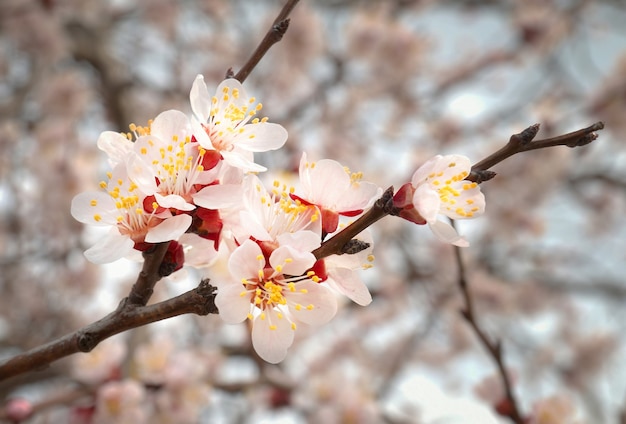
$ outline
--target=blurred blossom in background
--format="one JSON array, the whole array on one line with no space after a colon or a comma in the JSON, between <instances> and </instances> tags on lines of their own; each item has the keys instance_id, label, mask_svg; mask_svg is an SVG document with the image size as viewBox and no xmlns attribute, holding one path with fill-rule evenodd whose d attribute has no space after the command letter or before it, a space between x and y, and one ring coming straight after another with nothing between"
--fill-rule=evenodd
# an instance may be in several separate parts
<instances>
[{"instance_id":1,"label":"blurred blossom in background","mask_svg":"<svg viewBox=\"0 0 626 424\"><path fill-rule=\"evenodd\" d=\"M439 1L430 0L348 1L321 0L297 5L288 31L243 84L263 102L263 113L289 130L285 148L255 156L271 172L296 173L304 149L312 159L333 158L381 187L402 185L422 163L437 154L463 154L475 162L501 147L511 135L537 122L542 124L538 139L565 133L601 120L608 126L597 141L581 149L553 148L516 156L495 167L498 177L481 187L489 203L484 217L458 226L472 245L463 252L479 321L493 338L500 339L521 408L537 423L624 423L626 419L626 309L626 220L625 126L626 106L626 6L617 0ZM189 91L196 75L202 73L211 91L222 81L228 68L239 69L263 36L283 3L277 1L3 0L0 11L0 357L8 357L82 327L114 309L133 283L140 265L125 259L103 267L88 263L82 253L103 235L76 222L70 215L70 200L79 192L96 188L108 165L95 143L101 131L128 131L128 124L144 125L162 111L174 108L190 114ZM254 356L245 325L226 326L218 316L183 316L116 336L91 352L63 360L44 370L0 383L0 399L25 399L36 404L66 391L68 395L27 422L213 422L504 423L497 410L503 392L494 366L459 313L462 306L453 251L423 228L389 217L373 226L375 267L362 273L374 299L367 308L343 300L334 321L319 329L301 329L284 363L269 365ZM160 281L153 303L195 287L202 277L225 278L225 258L211 268Z\"/></svg>"}]
</instances>

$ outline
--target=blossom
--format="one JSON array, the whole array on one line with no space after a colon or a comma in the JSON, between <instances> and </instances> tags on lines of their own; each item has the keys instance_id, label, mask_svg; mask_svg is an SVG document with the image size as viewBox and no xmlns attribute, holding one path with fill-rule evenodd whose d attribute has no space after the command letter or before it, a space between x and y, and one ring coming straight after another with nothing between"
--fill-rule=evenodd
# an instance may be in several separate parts
<instances>
[{"instance_id":1,"label":"blossom","mask_svg":"<svg viewBox=\"0 0 626 424\"><path fill-rule=\"evenodd\" d=\"M91 262L102 264L112 262L129 254L135 246L144 243L155 243L175 240L179 237L188 229L192 219L188 214L174 215L168 210L161 208L147 200L146 194L141 192L136 184L129 179L126 163L119 163L108 175L108 181L101 181L100 186L104 191L94 192L83 192L73 198L71 206L71 213L74 218L83 223L99 226L111 226L109 233L84 253Z\"/></svg>"},{"instance_id":2,"label":"blossom","mask_svg":"<svg viewBox=\"0 0 626 424\"><path fill-rule=\"evenodd\" d=\"M251 237L258 241L268 242L267 244L276 243L280 235L305 231L311 232L317 241L316 249L321 242L321 223L319 219L319 210L316 206L305 205L290 198L289 193L294 190L276 180L273 183L271 191L267 190L259 178L252 174L246 176L242 184L243 196L243 205L239 213L239 223L233 223L233 232L237 240L242 241Z\"/></svg>"},{"instance_id":3,"label":"blossom","mask_svg":"<svg viewBox=\"0 0 626 424\"><path fill-rule=\"evenodd\" d=\"M252 321L252 342L254 348L261 358L271 363L278 363L286 357L287 351L293 342L296 328L299 323L318 325L326 323L335 315L337 307L335 298L327 288L317 283L314 273L303 275L316 261L313 254L286 244L274 249L267 260L258 244L251 240L246 240L232 253L228 262L229 271L234 281L220 285L215 301L223 320L229 323L239 323L247 318Z\"/></svg>"},{"instance_id":4,"label":"blossom","mask_svg":"<svg viewBox=\"0 0 626 424\"><path fill-rule=\"evenodd\" d=\"M210 97L202 75L198 75L193 84L190 94L190 103L196 119L193 122L194 134L203 148L218 151L229 165L239 168L245 171L265 171L265 168L253 162L253 152L261 152L278 149L283 146L287 138L287 132L281 125L267 122L266 118L259 119L254 117L263 107L260 103L256 104L256 98L248 97L240 82L232 78L224 80L218 87L215 96Z\"/></svg>"},{"instance_id":5,"label":"blossom","mask_svg":"<svg viewBox=\"0 0 626 424\"><path fill-rule=\"evenodd\" d=\"M438 220L438 215L444 215L452 219L467 219L476 217L484 212L485 200L477 183L465 180L471 169L469 158L459 155L437 155L421 166L414 174L410 183L403 185L393 197L393 205L400 209L399 216L420 225L427 223L436 236L446 242L459 246L469 246L468 242L448 223Z\"/></svg>"},{"instance_id":6,"label":"blossom","mask_svg":"<svg viewBox=\"0 0 626 424\"><path fill-rule=\"evenodd\" d=\"M184 113L176 110L168 110L158 115L136 140L133 147L135 155L131 155L128 161L128 170L130 178L138 185L141 190L149 195L154 195L157 203L164 208L172 208L182 211L189 211L195 209L193 199L198 185L203 186L214 182L218 178L217 166L222 159L214 150L208 151L198 144L193 136L190 120Z\"/></svg>"},{"instance_id":7,"label":"blossom","mask_svg":"<svg viewBox=\"0 0 626 424\"><path fill-rule=\"evenodd\" d=\"M321 211L323 234L335 232L339 223L339 215L352 217L361 214L365 208L372 204L375 198L381 195L382 189L374 184L361 181L362 173L351 173L348 168L333 160L325 159L315 162L308 162L306 153L302 154L299 169L299 175L302 193L297 195L292 192L291 197L310 205L316 205Z\"/></svg>"}]
</instances>

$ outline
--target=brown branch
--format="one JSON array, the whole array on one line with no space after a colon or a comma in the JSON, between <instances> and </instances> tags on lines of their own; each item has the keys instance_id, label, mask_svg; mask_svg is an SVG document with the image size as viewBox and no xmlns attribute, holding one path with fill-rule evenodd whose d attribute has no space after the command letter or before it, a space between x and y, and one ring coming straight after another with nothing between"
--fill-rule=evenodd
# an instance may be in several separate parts
<instances>
[{"instance_id":1,"label":"brown branch","mask_svg":"<svg viewBox=\"0 0 626 424\"><path fill-rule=\"evenodd\" d=\"M203 280L198 287L178 296L156 304L144 306L131 303L128 297L122 300L116 310L103 318L74 332L56 340L30 350L0 363L0 381L33 370L40 369L59 359L78 352L89 352L101 342L107 338L119 333L165 319L189 313L200 315L217 314L218 310L214 303L215 288L211 286L207 280Z\"/></svg>"},{"instance_id":2,"label":"brown branch","mask_svg":"<svg viewBox=\"0 0 626 424\"><path fill-rule=\"evenodd\" d=\"M355 221L326 241L318 248L312 252L318 260L319 259L335 254L340 254L344 253L343 247L351 241L354 237L379 220L392 212L390 205L394 192L393 187L389 187L383 194L374 204L372 208L366 212Z\"/></svg>"},{"instance_id":3,"label":"brown branch","mask_svg":"<svg viewBox=\"0 0 626 424\"><path fill-rule=\"evenodd\" d=\"M153 293L154 287L162 277L159 271L161 264L169 246L169 242L156 244L150 251L143 253L144 263L141 271L128 296L128 302L134 305L145 306Z\"/></svg>"},{"instance_id":4,"label":"brown branch","mask_svg":"<svg viewBox=\"0 0 626 424\"><path fill-rule=\"evenodd\" d=\"M273 45L280 41L287 30L290 22L288 18L289 15L298 2L300 0L288 0L274 21L272 25L258 46L244 65L234 77L236 79L243 83L247 77ZM226 76L230 76L231 69Z\"/></svg>"},{"instance_id":5,"label":"brown branch","mask_svg":"<svg viewBox=\"0 0 626 424\"><path fill-rule=\"evenodd\" d=\"M600 121L588 127L569 133L551 138L533 141L539 129L539 124L535 124L527 128L519 134L515 134L511 136L509 141L505 146L473 166L470 174L467 179L471 181L484 182L496 175L487 171L490 168L508 158L518 153L550 147L559 146L565 146L573 148L583 146L590 143L599 137L595 132L604 129L604 123Z\"/></svg>"},{"instance_id":6,"label":"brown branch","mask_svg":"<svg viewBox=\"0 0 626 424\"><path fill-rule=\"evenodd\" d=\"M477 322L472 298L467 280L460 247L454 245L455 256L459 272L458 284L462 294L464 302L464 307L461 311L462 315L469 324L481 343L495 363L497 367L504 387L507 404L507 415L515 424L524 424L525 422L521 415L517 401L514 395L511 382L504 363L502 343L497 340L494 343L489 337L481 328Z\"/></svg>"}]
</instances>

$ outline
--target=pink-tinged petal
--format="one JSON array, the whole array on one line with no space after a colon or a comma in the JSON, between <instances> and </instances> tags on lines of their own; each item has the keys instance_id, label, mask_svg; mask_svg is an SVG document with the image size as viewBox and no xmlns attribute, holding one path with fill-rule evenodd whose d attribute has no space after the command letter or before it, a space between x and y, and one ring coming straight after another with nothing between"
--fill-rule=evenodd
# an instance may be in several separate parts
<instances>
[{"instance_id":1,"label":"pink-tinged petal","mask_svg":"<svg viewBox=\"0 0 626 424\"><path fill-rule=\"evenodd\" d=\"M238 213L239 219L237 223L234 223L232 230L236 240L245 240L252 237L260 241L268 241L273 239L271 235L257 219L256 215L248 211L242 211Z\"/></svg>"},{"instance_id":2,"label":"pink-tinged petal","mask_svg":"<svg viewBox=\"0 0 626 424\"><path fill-rule=\"evenodd\" d=\"M372 299L371 295L368 289L360 279L357 273L348 268L336 268L329 272L329 283L338 291L356 303L362 306L365 306L371 303Z\"/></svg>"},{"instance_id":3,"label":"pink-tinged petal","mask_svg":"<svg viewBox=\"0 0 626 424\"><path fill-rule=\"evenodd\" d=\"M106 192L84 192L77 195L72 199L71 206L71 215L80 222L91 225L102 226L111 225L116 223L117 212L114 201Z\"/></svg>"},{"instance_id":4,"label":"pink-tinged petal","mask_svg":"<svg viewBox=\"0 0 626 424\"><path fill-rule=\"evenodd\" d=\"M299 321L312 325L318 325L325 324L333 318L337 310L337 302L335 297L331 291L317 283L306 281L297 285L295 292L289 292L286 294L290 313Z\"/></svg>"},{"instance_id":5,"label":"pink-tinged petal","mask_svg":"<svg viewBox=\"0 0 626 424\"><path fill-rule=\"evenodd\" d=\"M116 228L112 228L110 232L84 253L85 257L90 261L97 264L103 264L113 262L124 257L132 251L134 243L128 236L121 235Z\"/></svg>"},{"instance_id":6,"label":"pink-tinged petal","mask_svg":"<svg viewBox=\"0 0 626 424\"><path fill-rule=\"evenodd\" d=\"M155 243L176 240L183 234L184 234L191 224L192 220L191 216L184 214L182 214L168 218L156 226L148 230L145 241L149 243Z\"/></svg>"},{"instance_id":7,"label":"pink-tinged petal","mask_svg":"<svg viewBox=\"0 0 626 424\"><path fill-rule=\"evenodd\" d=\"M260 262L258 258L262 253L260 247L254 242L250 240L246 240L232 252L228 261L228 268L230 273L234 280L240 283L244 279L258 277L258 270L263 267L265 261L263 260Z\"/></svg>"},{"instance_id":8,"label":"pink-tinged petal","mask_svg":"<svg viewBox=\"0 0 626 424\"><path fill-rule=\"evenodd\" d=\"M202 75L197 75L192 86L190 93L190 103L193 112L201 122L206 122L210 116L211 104L211 97L208 93L208 90Z\"/></svg>"},{"instance_id":9,"label":"pink-tinged petal","mask_svg":"<svg viewBox=\"0 0 626 424\"><path fill-rule=\"evenodd\" d=\"M217 99L217 104L212 106L217 107L217 114L214 119L223 123L227 120L231 121L233 120L225 116L226 113L230 112L230 108L242 109L248 107L251 111L253 105L251 104L243 86L236 78L227 78L219 84L216 90L215 96Z\"/></svg>"},{"instance_id":10,"label":"pink-tinged petal","mask_svg":"<svg viewBox=\"0 0 626 424\"><path fill-rule=\"evenodd\" d=\"M124 161L128 152L132 151L133 147L133 142L132 142L120 133L111 131L106 131L101 133L98 139L97 144L98 148L103 151L106 152L109 157L109 161L112 166L114 166Z\"/></svg>"},{"instance_id":11,"label":"pink-tinged petal","mask_svg":"<svg viewBox=\"0 0 626 424\"><path fill-rule=\"evenodd\" d=\"M246 290L241 283L232 281L232 283L220 285L217 292L215 300L215 304L218 308L221 319L225 322L231 324L239 323L244 321L250 311L251 306L249 293L242 296L242 293Z\"/></svg>"},{"instance_id":12,"label":"pink-tinged petal","mask_svg":"<svg viewBox=\"0 0 626 424\"><path fill-rule=\"evenodd\" d=\"M291 233L285 233L278 236L276 239L280 246L287 245L297 250L305 252L310 252L319 247L321 243L320 233L308 230L302 230Z\"/></svg>"},{"instance_id":13,"label":"pink-tinged petal","mask_svg":"<svg viewBox=\"0 0 626 424\"><path fill-rule=\"evenodd\" d=\"M295 332L287 318L283 315L278 315L275 310L270 309L255 318L252 331L252 341L254 349L262 359L270 363L279 363L286 357L288 348L292 345Z\"/></svg>"},{"instance_id":14,"label":"pink-tinged petal","mask_svg":"<svg viewBox=\"0 0 626 424\"><path fill-rule=\"evenodd\" d=\"M250 155L244 153L248 152L234 152L223 151L221 152L225 162L229 165L233 167L238 168L246 172L263 172L267 170L267 168L253 162L253 157Z\"/></svg>"},{"instance_id":15,"label":"pink-tinged petal","mask_svg":"<svg viewBox=\"0 0 626 424\"><path fill-rule=\"evenodd\" d=\"M158 193L155 193L155 199L159 205L165 208L173 208L182 211L189 211L195 209L195 206L189 203L181 196L175 194L171 194L164 196Z\"/></svg>"},{"instance_id":16,"label":"pink-tinged petal","mask_svg":"<svg viewBox=\"0 0 626 424\"><path fill-rule=\"evenodd\" d=\"M346 172L343 166L337 162L332 160L325 159L315 162L311 162L304 172L308 169L308 183L309 185L308 190L303 197L313 203L335 210L336 204L350 187L350 177Z\"/></svg>"},{"instance_id":17,"label":"pink-tinged petal","mask_svg":"<svg viewBox=\"0 0 626 424\"><path fill-rule=\"evenodd\" d=\"M462 179L468 174L471 168L471 164L469 158L465 157L465 156L453 154L454 155L445 155L437 162L433 169L433 172L438 174L443 173L442 179L449 180L462 174L464 175Z\"/></svg>"},{"instance_id":18,"label":"pink-tinged petal","mask_svg":"<svg viewBox=\"0 0 626 424\"><path fill-rule=\"evenodd\" d=\"M217 258L218 253L214 248L214 241L199 237L197 234L185 233L179 238L179 242L184 246L185 258L185 264L198 268L211 266Z\"/></svg>"},{"instance_id":19,"label":"pink-tinged petal","mask_svg":"<svg viewBox=\"0 0 626 424\"><path fill-rule=\"evenodd\" d=\"M465 247L469 246L469 242L464 238L458 234L456 230L449 224L442 221L436 221L428 224L433 232L440 240L453 245L461 247Z\"/></svg>"},{"instance_id":20,"label":"pink-tinged petal","mask_svg":"<svg viewBox=\"0 0 626 424\"><path fill-rule=\"evenodd\" d=\"M133 151L149 166L154 166L155 162L161 163L162 160L161 155L161 149L167 149L167 144L159 138L152 135L148 135L146 136L141 136L134 142Z\"/></svg>"},{"instance_id":21,"label":"pink-tinged petal","mask_svg":"<svg viewBox=\"0 0 626 424\"><path fill-rule=\"evenodd\" d=\"M413 205L420 215L428 222L435 221L440 209L441 201L438 193L434 191L427 185L419 185L413 195Z\"/></svg>"},{"instance_id":22,"label":"pink-tinged petal","mask_svg":"<svg viewBox=\"0 0 626 424\"><path fill-rule=\"evenodd\" d=\"M219 184L205 187L197 193L192 196L195 204L208 209L219 209L240 206L242 202L243 189L240 184Z\"/></svg>"},{"instance_id":23,"label":"pink-tinged petal","mask_svg":"<svg viewBox=\"0 0 626 424\"><path fill-rule=\"evenodd\" d=\"M263 122L255 124L250 124L244 125L242 133L237 134L233 142L240 148L253 152L262 152L279 149L284 145L288 137L288 134L285 128L278 124Z\"/></svg>"},{"instance_id":24,"label":"pink-tinged petal","mask_svg":"<svg viewBox=\"0 0 626 424\"><path fill-rule=\"evenodd\" d=\"M200 146L208 150L216 150L212 143L210 138L206 131L202 125L202 122L200 122L195 118L191 120L192 132Z\"/></svg>"},{"instance_id":25,"label":"pink-tinged petal","mask_svg":"<svg viewBox=\"0 0 626 424\"><path fill-rule=\"evenodd\" d=\"M437 155L426 162L418 168L412 177L411 184L416 188L425 181L428 176L432 173L434 168L437 163L441 158L441 155Z\"/></svg>"},{"instance_id":26,"label":"pink-tinged petal","mask_svg":"<svg viewBox=\"0 0 626 424\"><path fill-rule=\"evenodd\" d=\"M313 266L316 260L315 256L312 253L304 251L300 251L290 246L280 246L271 253L269 260L272 268L283 274L292 275L301 275Z\"/></svg>"},{"instance_id":27,"label":"pink-tinged petal","mask_svg":"<svg viewBox=\"0 0 626 424\"><path fill-rule=\"evenodd\" d=\"M166 143L170 144L175 141L171 138L174 136L178 136L179 140L176 144L183 142L186 136L190 135L191 129L189 118L182 112L174 109L161 112L154 120L151 125L151 135L161 139Z\"/></svg>"},{"instance_id":28,"label":"pink-tinged petal","mask_svg":"<svg viewBox=\"0 0 626 424\"><path fill-rule=\"evenodd\" d=\"M126 165L128 176L139 188L142 192L148 195L154 194L156 192L157 188L154 169L137 154L133 152L130 152L126 159Z\"/></svg>"}]
</instances>

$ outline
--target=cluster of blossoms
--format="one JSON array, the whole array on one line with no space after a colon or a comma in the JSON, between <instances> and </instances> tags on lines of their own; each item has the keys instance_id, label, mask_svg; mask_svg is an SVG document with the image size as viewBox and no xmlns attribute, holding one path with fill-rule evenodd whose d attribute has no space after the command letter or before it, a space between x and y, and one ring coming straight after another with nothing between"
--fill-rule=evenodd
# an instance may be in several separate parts
<instances>
[{"instance_id":1,"label":"cluster of blossoms","mask_svg":"<svg viewBox=\"0 0 626 424\"><path fill-rule=\"evenodd\" d=\"M105 131L98 140L98 147L108 154L111 170L100 184L102 191L80 193L72 201L72 216L84 223L110 227L110 232L84 254L94 263L106 263L149 248L156 243L170 242L160 273L166 276L184 266L209 267L221 251L227 251L230 280L217 282L216 304L223 319L231 324L251 320L253 346L259 355L268 362L277 363L284 359L299 324L319 325L331 320L337 309L335 291L362 305L367 305L373 299L356 271L371 266L373 244L367 233L359 234L361 251L319 258L312 253L325 240L341 229L340 216L358 217L382 195L382 190L333 160L309 161L305 153L300 160L298 188L275 181L267 187L257 174L267 169L254 162L254 153L278 149L287 141L287 132L283 127L256 116L263 106L249 97L237 79L227 79L220 84L214 97L209 94L202 76L197 76L190 93L192 118L177 110L162 112L146 127L131 126L128 135ZM460 246L468 244L449 224L438 220L439 214L455 219L471 218L484 212L484 198L477 184L465 180L470 170L470 161L461 155L436 156L418 169L410 182L402 186L392 199L397 215L417 224L428 224L442 240Z\"/></svg>"}]
</instances>

